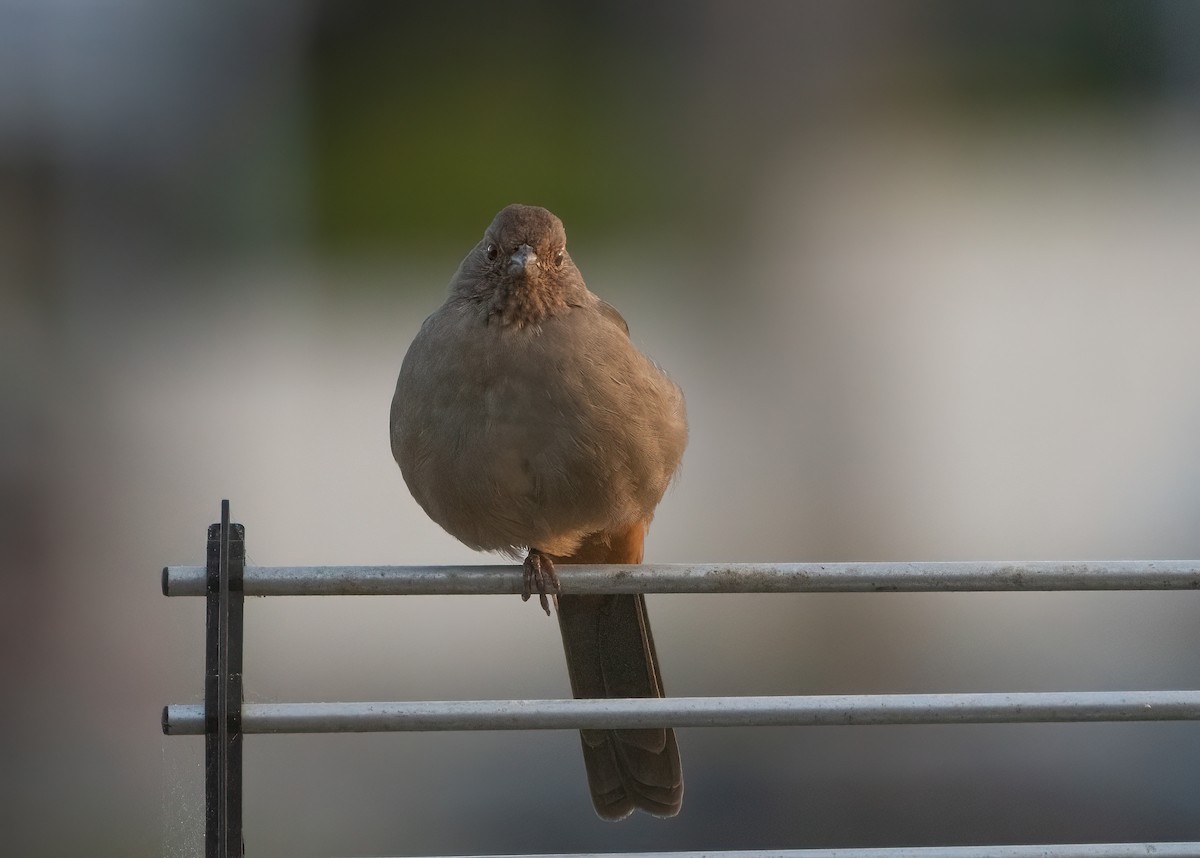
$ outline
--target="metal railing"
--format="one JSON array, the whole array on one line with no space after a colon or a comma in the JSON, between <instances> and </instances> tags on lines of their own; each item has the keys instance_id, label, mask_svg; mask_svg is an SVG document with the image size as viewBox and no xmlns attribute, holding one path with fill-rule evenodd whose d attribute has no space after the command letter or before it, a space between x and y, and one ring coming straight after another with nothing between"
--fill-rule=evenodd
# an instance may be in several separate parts
<instances>
[{"instance_id":1,"label":"metal railing","mask_svg":"<svg viewBox=\"0 0 1200 858\"><path fill-rule=\"evenodd\" d=\"M223 501L221 522L208 528L207 566L167 566L162 575L163 595L207 597L205 704L164 706L161 727L167 735L206 735L206 857L242 856L242 736L267 733L587 729L659 727L793 726L1200 720L1200 691L1073 692L849 695L585 700L456 701L244 704L242 697L243 596L520 594L523 585L520 566L246 567L244 528L229 521L228 501ZM568 593L795 593L1200 590L1200 561L1122 561L1118 562L1028 562L842 563L574 566L562 584ZM660 858L788 856L792 858L1053 858L1200 857L1200 842L1133 843L652 853L623 853L624 858L654 854Z\"/></svg>"}]
</instances>

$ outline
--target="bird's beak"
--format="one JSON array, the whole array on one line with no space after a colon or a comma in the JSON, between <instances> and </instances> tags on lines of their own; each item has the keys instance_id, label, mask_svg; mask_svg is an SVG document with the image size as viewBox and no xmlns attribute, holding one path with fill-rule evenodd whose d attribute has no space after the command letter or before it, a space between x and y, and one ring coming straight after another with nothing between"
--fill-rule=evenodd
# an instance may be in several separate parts
<instances>
[{"instance_id":1,"label":"bird's beak","mask_svg":"<svg viewBox=\"0 0 1200 858\"><path fill-rule=\"evenodd\" d=\"M527 244L522 244L518 248L512 255L508 267L508 273L514 275L519 275L531 271L537 264L538 256L531 246Z\"/></svg>"}]
</instances>

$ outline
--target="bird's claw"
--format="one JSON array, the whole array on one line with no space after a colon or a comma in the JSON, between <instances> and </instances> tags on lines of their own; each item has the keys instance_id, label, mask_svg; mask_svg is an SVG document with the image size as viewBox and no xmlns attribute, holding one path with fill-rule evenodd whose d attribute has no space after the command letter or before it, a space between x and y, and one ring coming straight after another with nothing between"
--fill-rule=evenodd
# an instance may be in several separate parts
<instances>
[{"instance_id":1,"label":"bird's claw","mask_svg":"<svg viewBox=\"0 0 1200 858\"><path fill-rule=\"evenodd\" d=\"M550 613L548 593L560 594L560 584L551 558L539 550L531 548L523 564L523 578L522 601L528 601L535 590L538 595L540 605L548 617Z\"/></svg>"}]
</instances>

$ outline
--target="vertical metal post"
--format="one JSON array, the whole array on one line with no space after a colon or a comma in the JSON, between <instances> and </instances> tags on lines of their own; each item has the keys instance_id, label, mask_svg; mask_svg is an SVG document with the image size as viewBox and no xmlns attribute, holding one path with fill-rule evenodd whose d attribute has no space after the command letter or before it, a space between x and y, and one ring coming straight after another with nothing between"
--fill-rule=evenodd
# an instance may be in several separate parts
<instances>
[{"instance_id":1,"label":"vertical metal post","mask_svg":"<svg viewBox=\"0 0 1200 858\"><path fill-rule=\"evenodd\" d=\"M241 723L243 651L243 572L245 564L244 527L229 521L229 500L222 500L220 523L209 526L207 549L205 716L206 858L239 858L244 855L242 832L242 742Z\"/></svg>"}]
</instances>

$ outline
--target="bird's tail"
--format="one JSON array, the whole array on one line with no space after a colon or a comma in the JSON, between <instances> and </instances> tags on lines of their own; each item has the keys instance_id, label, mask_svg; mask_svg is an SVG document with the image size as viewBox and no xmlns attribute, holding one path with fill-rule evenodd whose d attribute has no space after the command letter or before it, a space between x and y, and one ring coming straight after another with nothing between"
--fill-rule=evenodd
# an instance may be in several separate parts
<instances>
[{"instance_id":1,"label":"bird's tail","mask_svg":"<svg viewBox=\"0 0 1200 858\"><path fill-rule=\"evenodd\" d=\"M559 621L573 694L577 698L624 698L665 696L643 594L559 596L557 600ZM603 819L620 820L636 809L661 817L675 816L681 807L683 784L679 754L673 729L581 730L582 748L595 810ZM594 535L569 557L554 557L555 563L641 563L647 523L639 522L626 532Z\"/></svg>"}]
</instances>

